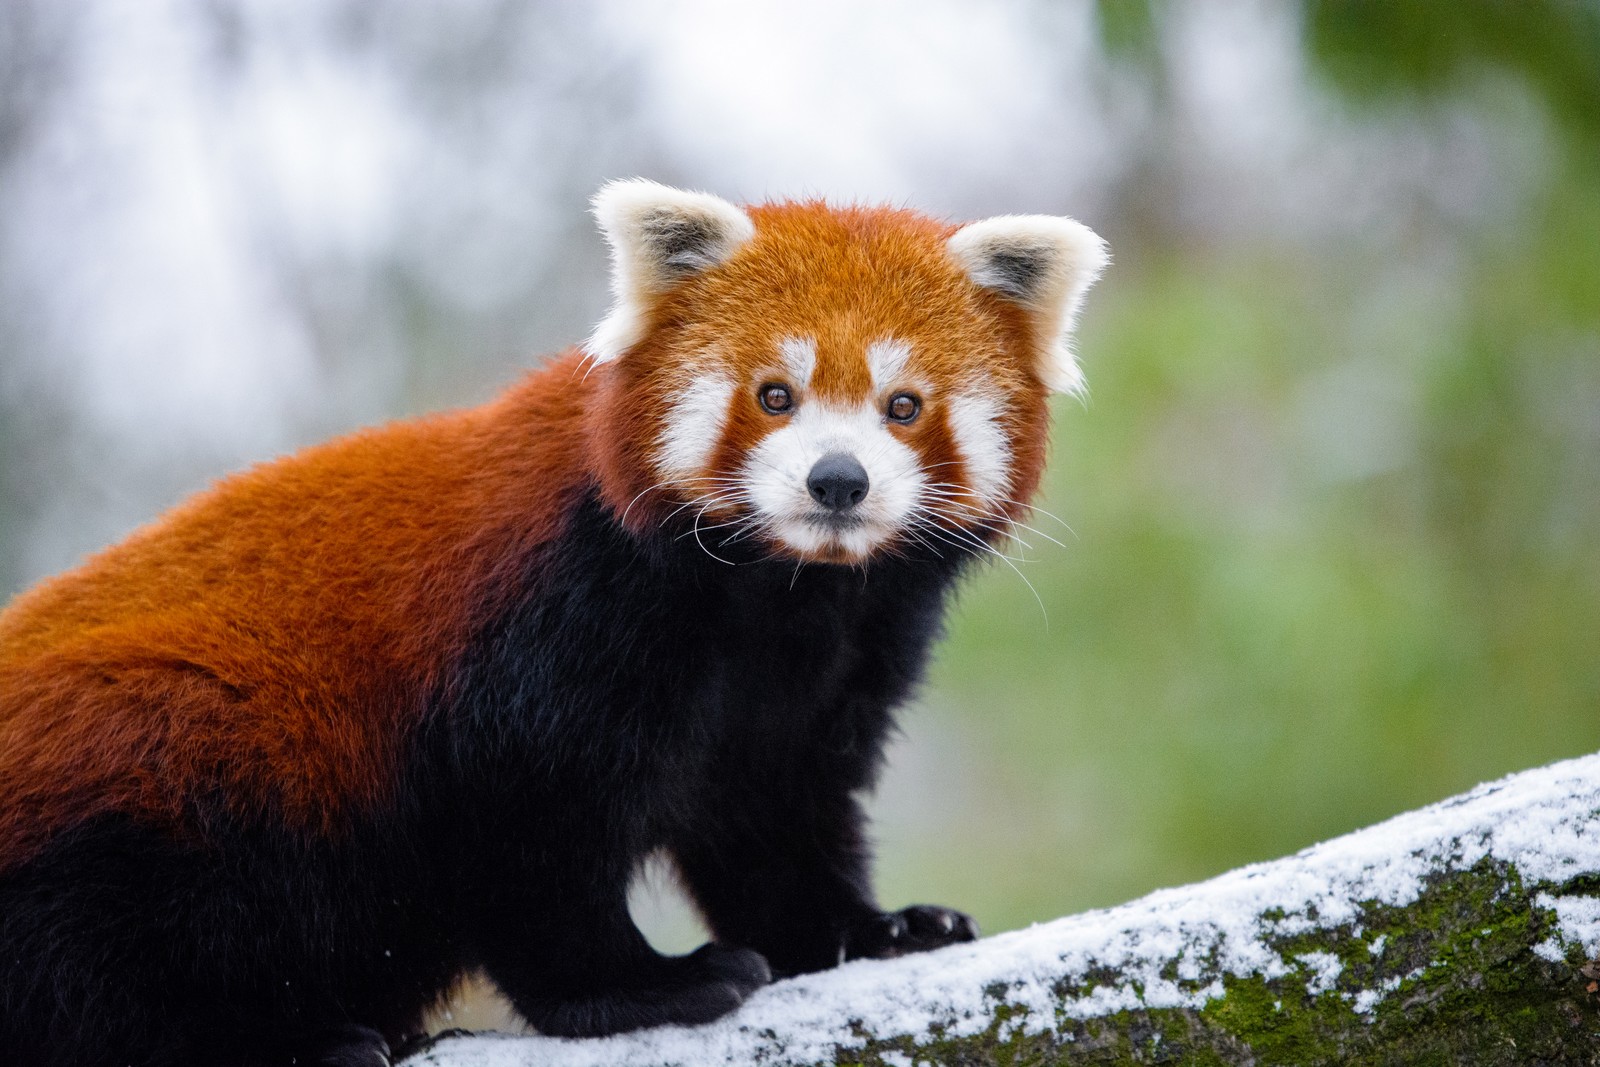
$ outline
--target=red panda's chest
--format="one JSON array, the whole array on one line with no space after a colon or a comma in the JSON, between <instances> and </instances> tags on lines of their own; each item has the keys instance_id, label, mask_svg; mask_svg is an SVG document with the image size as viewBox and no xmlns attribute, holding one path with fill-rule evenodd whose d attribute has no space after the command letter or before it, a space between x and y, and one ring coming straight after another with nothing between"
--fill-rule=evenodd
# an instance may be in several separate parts
<instances>
[{"instance_id":1,"label":"red panda's chest","mask_svg":"<svg viewBox=\"0 0 1600 1067\"><path fill-rule=\"evenodd\" d=\"M920 678L949 587L960 565L928 554L861 568L764 562L756 550L730 551L728 561L714 559L675 529L643 542L620 529L596 499L580 507L566 533L542 557L526 598L486 626L459 665L439 715L448 728L427 758L476 768L474 789L496 806L558 809L576 797L601 798L635 848L655 847L690 823L705 788L733 774L778 780L808 773L795 756L822 746L848 763L859 758L862 785L871 777L890 708L904 700Z\"/></svg>"}]
</instances>

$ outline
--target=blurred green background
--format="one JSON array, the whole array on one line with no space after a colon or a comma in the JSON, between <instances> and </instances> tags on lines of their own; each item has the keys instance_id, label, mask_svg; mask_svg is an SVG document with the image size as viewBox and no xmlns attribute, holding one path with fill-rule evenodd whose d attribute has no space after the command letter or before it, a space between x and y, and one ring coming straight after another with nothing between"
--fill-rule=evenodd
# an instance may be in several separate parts
<instances>
[{"instance_id":1,"label":"blurred green background","mask_svg":"<svg viewBox=\"0 0 1600 1067\"><path fill-rule=\"evenodd\" d=\"M1091 312L1081 345L1093 377L1088 405L1061 404L1045 508L1070 522L1074 535L1042 516L1033 523L1067 547L1034 540L1021 570L1043 603L1037 606L1019 577L997 565L963 597L927 698L928 728L962 751L959 779L938 793L938 824L907 816L912 843L890 855L891 895L913 897L928 883L948 884L996 929L1100 904L1281 854L1498 776L1600 746L1600 276L1600 196L1541 204L1519 234L1476 242L1459 289L1432 299L1405 292L1393 269L1342 253L1313 257L1283 249L1164 257L1121 274Z\"/></svg>"},{"instance_id":2,"label":"blurred green background","mask_svg":"<svg viewBox=\"0 0 1600 1067\"><path fill-rule=\"evenodd\" d=\"M487 398L532 359L579 339L604 309L604 261L583 204L600 179L638 173L739 198L810 194L896 200L958 218L1020 210L1074 213L1109 238L1116 262L1088 302L1079 339L1091 396L1059 402L1048 487L1024 563L988 567L964 590L922 700L909 711L875 807L884 903L939 902L968 908L993 933L1280 855L1516 770L1600 749L1600 6L1587 2L843 3L779 6L510 3L452 5L177 3L159 7L12 1L0 26L0 594L68 565L226 470L368 421ZM664 945L693 943L683 912L641 897L641 912Z\"/></svg>"},{"instance_id":3,"label":"blurred green background","mask_svg":"<svg viewBox=\"0 0 1600 1067\"><path fill-rule=\"evenodd\" d=\"M1033 538L1020 577L997 565L964 596L910 738L936 752L914 768L937 782L926 796L893 780L886 802L885 892L897 904L932 895L969 906L989 930L1010 928L1281 855L1507 773L1600 748L1600 8L1581 4L1328 4L1303 6L1306 68L1352 121L1449 122L1451 105L1473 99L1485 124L1544 123L1525 192L1493 217L1402 217L1392 230L1238 242L1219 237L1181 242L1133 211L1106 228L1117 262L1087 311L1079 347L1092 384L1089 402L1058 404L1052 472L1041 505L1073 528L1041 516L1033 524L1066 547ZM1102 4L1109 49L1162 80L1150 6Z\"/></svg>"}]
</instances>

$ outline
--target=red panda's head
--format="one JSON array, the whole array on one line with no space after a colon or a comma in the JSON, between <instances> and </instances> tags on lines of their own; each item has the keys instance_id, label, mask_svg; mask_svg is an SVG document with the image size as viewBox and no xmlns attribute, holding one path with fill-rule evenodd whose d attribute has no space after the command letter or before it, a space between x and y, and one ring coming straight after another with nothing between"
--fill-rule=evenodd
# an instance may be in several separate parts
<instances>
[{"instance_id":1,"label":"red panda's head","mask_svg":"<svg viewBox=\"0 0 1600 1067\"><path fill-rule=\"evenodd\" d=\"M905 210L789 202L742 208L715 197L636 180L610 183L595 197L595 212L612 249L615 305L584 347L603 379L592 425L607 501L635 529L665 521L675 510L700 528L707 548L735 539L755 542L771 553L802 560L854 563L917 543L986 541L1024 511L1042 470L1047 430L1047 394L1082 387L1068 337L1083 295L1108 261L1103 242L1085 226L1060 216L1004 216L957 227Z\"/></svg>"}]
</instances>

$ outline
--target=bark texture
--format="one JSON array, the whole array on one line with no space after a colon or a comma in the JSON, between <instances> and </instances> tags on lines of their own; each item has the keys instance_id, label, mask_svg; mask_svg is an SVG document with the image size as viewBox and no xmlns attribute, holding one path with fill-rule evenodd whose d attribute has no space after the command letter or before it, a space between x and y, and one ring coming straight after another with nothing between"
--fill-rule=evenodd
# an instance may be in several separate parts
<instances>
[{"instance_id":1,"label":"bark texture","mask_svg":"<svg viewBox=\"0 0 1600 1067\"><path fill-rule=\"evenodd\" d=\"M1318 1065L1351 1064L1600 1065L1600 761L1596 755L1527 772L1277 861L1236 870L1206 883L1164 891L1120 907L1068 918L923 956L858 964L772 986L717 1024L694 1029L672 1028L591 1041L489 1035L449 1038L405 1061L408 1067L639 1067L703 1064L1037 1065L1050 1064Z\"/></svg>"}]
</instances>

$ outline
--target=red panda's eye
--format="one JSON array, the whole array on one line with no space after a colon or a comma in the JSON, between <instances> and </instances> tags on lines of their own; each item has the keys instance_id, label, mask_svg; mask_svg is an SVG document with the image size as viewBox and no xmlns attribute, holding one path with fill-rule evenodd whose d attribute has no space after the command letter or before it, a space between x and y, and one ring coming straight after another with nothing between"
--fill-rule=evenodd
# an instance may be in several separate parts
<instances>
[{"instance_id":1,"label":"red panda's eye","mask_svg":"<svg viewBox=\"0 0 1600 1067\"><path fill-rule=\"evenodd\" d=\"M762 407L768 414L781 414L790 410L794 403L789 389L783 385L769 384L763 386L759 393L759 399Z\"/></svg>"},{"instance_id":2,"label":"red panda's eye","mask_svg":"<svg viewBox=\"0 0 1600 1067\"><path fill-rule=\"evenodd\" d=\"M915 419L920 411L921 402L915 395L908 393L900 393L892 397L887 405L886 414L890 420L901 423L909 423Z\"/></svg>"}]
</instances>

